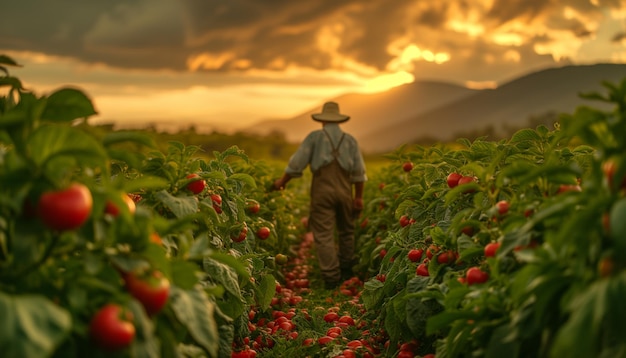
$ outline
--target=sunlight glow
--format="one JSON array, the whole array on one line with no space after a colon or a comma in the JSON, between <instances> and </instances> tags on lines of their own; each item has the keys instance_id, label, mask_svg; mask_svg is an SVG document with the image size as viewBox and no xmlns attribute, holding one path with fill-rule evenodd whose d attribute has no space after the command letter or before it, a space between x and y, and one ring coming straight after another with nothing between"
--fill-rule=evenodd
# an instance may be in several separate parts
<instances>
[{"instance_id":1,"label":"sunlight glow","mask_svg":"<svg viewBox=\"0 0 626 358\"><path fill-rule=\"evenodd\" d=\"M464 86L470 89L479 89L477 90L486 89L494 89L498 87L497 83L494 81L466 81Z\"/></svg>"},{"instance_id":2,"label":"sunlight glow","mask_svg":"<svg viewBox=\"0 0 626 358\"><path fill-rule=\"evenodd\" d=\"M224 65L227 62L236 57L233 53L222 53L218 55L214 55L207 53L201 53L194 56L190 56L187 60L187 68L192 71L196 71L200 69L218 69Z\"/></svg>"},{"instance_id":3,"label":"sunlight glow","mask_svg":"<svg viewBox=\"0 0 626 358\"><path fill-rule=\"evenodd\" d=\"M504 59L510 62L520 63L519 62L521 61L521 56L519 52L514 50L507 50L504 55Z\"/></svg>"},{"instance_id":4,"label":"sunlight glow","mask_svg":"<svg viewBox=\"0 0 626 358\"><path fill-rule=\"evenodd\" d=\"M495 33L492 37L494 43L504 46L521 46L523 43L523 39L520 34L507 32L508 33Z\"/></svg>"},{"instance_id":5,"label":"sunlight glow","mask_svg":"<svg viewBox=\"0 0 626 358\"><path fill-rule=\"evenodd\" d=\"M485 33L485 27L481 24L467 21L459 20L450 20L447 24L451 29L457 32L461 33L465 33L472 37L477 37Z\"/></svg>"},{"instance_id":6,"label":"sunlight glow","mask_svg":"<svg viewBox=\"0 0 626 358\"><path fill-rule=\"evenodd\" d=\"M397 45L392 43L388 48L388 52L396 57L389 62L387 66L388 70L393 72L400 71L413 71L413 62L421 60L441 64L450 60L450 55L444 52L438 53L432 52L434 51L420 49L417 45L411 44L402 48L398 48Z\"/></svg>"},{"instance_id":7,"label":"sunlight glow","mask_svg":"<svg viewBox=\"0 0 626 358\"><path fill-rule=\"evenodd\" d=\"M552 35L554 40L549 42L534 44L534 50L541 55L551 55L555 61L560 61L569 58L575 58L578 51L583 41L570 32L568 31L553 31Z\"/></svg>"},{"instance_id":8,"label":"sunlight glow","mask_svg":"<svg viewBox=\"0 0 626 358\"><path fill-rule=\"evenodd\" d=\"M402 71L397 73L384 74L372 79L366 81L364 86L362 90L363 93L373 93L386 91L397 86L413 82L415 78L413 74L406 72Z\"/></svg>"}]
</instances>

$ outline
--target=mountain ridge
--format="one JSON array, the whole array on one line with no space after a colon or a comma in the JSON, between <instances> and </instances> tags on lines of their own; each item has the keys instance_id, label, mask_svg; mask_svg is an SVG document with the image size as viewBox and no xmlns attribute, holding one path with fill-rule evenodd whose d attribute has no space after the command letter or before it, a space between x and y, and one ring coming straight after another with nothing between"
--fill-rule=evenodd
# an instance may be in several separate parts
<instances>
[{"instance_id":1,"label":"mountain ridge","mask_svg":"<svg viewBox=\"0 0 626 358\"><path fill-rule=\"evenodd\" d=\"M388 91L374 94L347 94L329 99L339 103L341 112L351 116L351 120L341 125L345 130L357 138L364 152L373 153L387 152L405 144L415 143L423 138L440 141L454 140L453 135L491 127L497 133L502 133L505 128L522 127L534 116L541 116L551 112L561 113L574 111L577 106L590 103L579 97L581 92L599 91L603 93L602 81L617 83L626 77L626 64L593 64L589 65L570 65L544 69L529 73L506 82L494 89L477 90L446 82L420 81L396 87ZM252 125L246 130L262 133L281 130L288 141L299 142L309 131L320 128L320 124L311 119L311 113L320 112L322 103L318 106L289 119L262 121Z\"/></svg>"}]
</instances>

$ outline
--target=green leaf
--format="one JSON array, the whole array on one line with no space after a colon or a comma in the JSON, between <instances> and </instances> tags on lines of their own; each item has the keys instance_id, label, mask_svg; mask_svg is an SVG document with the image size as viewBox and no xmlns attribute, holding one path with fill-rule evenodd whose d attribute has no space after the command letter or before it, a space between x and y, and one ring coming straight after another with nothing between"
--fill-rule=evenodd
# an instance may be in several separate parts
<instances>
[{"instance_id":1,"label":"green leaf","mask_svg":"<svg viewBox=\"0 0 626 358\"><path fill-rule=\"evenodd\" d=\"M212 281L216 282L224 286L225 290L242 302L243 302L243 299L238 281L238 275L232 266L222 263L215 259L216 254L214 254L209 257L205 257L203 263L204 271L208 274ZM223 260L224 253L220 256Z\"/></svg>"},{"instance_id":2,"label":"green leaf","mask_svg":"<svg viewBox=\"0 0 626 358\"><path fill-rule=\"evenodd\" d=\"M0 55L0 64L14 66L21 66L16 62L10 57L6 55Z\"/></svg>"},{"instance_id":3,"label":"green leaf","mask_svg":"<svg viewBox=\"0 0 626 358\"><path fill-rule=\"evenodd\" d=\"M520 343L515 341L508 341L506 338L509 333L511 328L507 325L501 325L495 329L490 338L486 353L485 358L501 358L499 357L515 358L519 356L520 348Z\"/></svg>"},{"instance_id":4,"label":"green leaf","mask_svg":"<svg viewBox=\"0 0 626 358\"><path fill-rule=\"evenodd\" d=\"M68 335L72 326L71 317L69 313L43 296L33 295L25 295L13 296L0 292L0 333L0 350L3 357L47 357L52 356L56 348Z\"/></svg>"},{"instance_id":5,"label":"green leaf","mask_svg":"<svg viewBox=\"0 0 626 358\"><path fill-rule=\"evenodd\" d=\"M69 88L64 88L52 93L47 100L47 104L41 118L46 120L57 121L71 121L78 118L85 118L97 114L91 101L83 92L77 89Z\"/></svg>"},{"instance_id":6,"label":"green leaf","mask_svg":"<svg viewBox=\"0 0 626 358\"><path fill-rule=\"evenodd\" d=\"M0 111L0 129L5 129L16 126L16 125L26 123L29 118L29 112L25 109L17 106L11 108L2 114ZM0 88L2 84L0 79Z\"/></svg>"},{"instance_id":7,"label":"green leaf","mask_svg":"<svg viewBox=\"0 0 626 358\"><path fill-rule=\"evenodd\" d=\"M161 190L155 194L155 197L171 210L176 217L181 218L192 215L198 212L199 208L198 203L198 199L194 196L174 196L165 190Z\"/></svg>"},{"instance_id":8,"label":"green leaf","mask_svg":"<svg viewBox=\"0 0 626 358\"><path fill-rule=\"evenodd\" d=\"M154 141L150 136L142 132L128 131L117 131L115 132L111 132L106 134L102 141L104 146L110 146L116 144L122 143L129 142L140 144L147 147L153 148L157 147Z\"/></svg>"},{"instance_id":9,"label":"green leaf","mask_svg":"<svg viewBox=\"0 0 626 358\"><path fill-rule=\"evenodd\" d=\"M212 252L209 256L213 259L219 262L227 265L231 268L235 270L235 271L241 278L241 280L245 281L249 280L250 276L249 272L246 269L242 263L238 260L234 256L223 253L217 252Z\"/></svg>"},{"instance_id":10,"label":"green leaf","mask_svg":"<svg viewBox=\"0 0 626 358\"><path fill-rule=\"evenodd\" d=\"M183 290L173 286L170 294L171 302L171 306L180 324L186 328L195 341L213 357L217 357L219 346L219 337L217 325L214 318L215 307L213 302L209 301L206 294L198 288L191 290Z\"/></svg>"},{"instance_id":11,"label":"green leaf","mask_svg":"<svg viewBox=\"0 0 626 358\"><path fill-rule=\"evenodd\" d=\"M136 178L132 180L124 181L122 189L129 193L132 193L141 191L145 191L160 190L168 187L168 183L165 179L158 177L145 175L140 178Z\"/></svg>"},{"instance_id":12,"label":"green leaf","mask_svg":"<svg viewBox=\"0 0 626 358\"><path fill-rule=\"evenodd\" d=\"M251 188L256 188L256 182L254 178L248 174L244 173L236 173L228 177L228 181L242 182L246 185Z\"/></svg>"},{"instance_id":13,"label":"green leaf","mask_svg":"<svg viewBox=\"0 0 626 358\"><path fill-rule=\"evenodd\" d=\"M541 138L535 130L529 129L522 129L513 134L512 138L510 140L511 143L516 143L526 141L541 141Z\"/></svg>"},{"instance_id":14,"label":"green leaf","mask_svg":"<svg viewBox=\"0 0 626 358\"><path fill-rule=\"evenodd\" d=\"M36 130L28 139L27 144L33 159L37 165L42 166L54 159L61 157L73 158L86 163L93 164L104 165L107 158L105 151L98 141L86 133L76 128L72 127L52 125L43 125ZM59 171L59 168L53 168L54 170Z\"/></svg>"},{"instance_id":15,"label":"green leaf","mask_svg":"<svg viewBox=\"0 0 626 358\"><path fill-rule=\"evenodd\" d=\"M193 288L197 283L197 277L198 267L195 263L187 261L183 261L178 259L171 260L171 273L173 281L176 285L183 289L188 290Z\"/></svg>"},{"instance_id":16,"label":"green leaf","mask_svg":"<svg viewBox=\"0 0 626 358\"><path fill-rule=\"evenodd\" d=\"M257 303L263 311L264 310L268 309L271 303L272 298L275 296L276 288L276 280L274 276L270 274L265 274L260 278L259 286L256 291L257 295Z\"/></svg>"},{"instance_id":17,"label":"green leaf","mask_svg":"<svg viewBox=\"0 0 626 358\"><path fill-rule=\"evenodd\" d=\"M4 78L0 78L0 87L8 86L17 89L22 89L23 87L21 82L18 78L14 77L2 77ZM1 66L0 69L4 69Z\"/></svg>"},{"instance_id":18,"label":"green leaf","mask_svg":"<svg viewBox=\"0 0 626 358\"><path fill-rule=\"evenodd\" d=\"M458 320L465 320L472 319L476 318L476 313L471 312L467 311L455 311L447 310L440 313L429 318L427 322L426 328L427 334L433 334L440 330L444 329L449 326L454 322Z\"/></svg>"}]
</instances>

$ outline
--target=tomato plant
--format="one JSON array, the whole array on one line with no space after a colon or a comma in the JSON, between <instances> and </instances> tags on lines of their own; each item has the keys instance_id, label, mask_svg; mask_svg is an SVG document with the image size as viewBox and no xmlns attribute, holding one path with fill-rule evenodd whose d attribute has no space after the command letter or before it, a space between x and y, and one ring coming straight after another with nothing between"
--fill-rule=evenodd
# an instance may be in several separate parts
<instances>
[{"instance_id":1,"label":"tomato plant","mask_svg":"<svg viewBox=\"0 0 626 358\"><path fill-rule=\"evenodd\" d=\"M233 147L207 158L197 156L199 148L172 141L162 153L148 133L139 131L118 131L88 124L88 118L96 113L90 98L78 88L62 88L40 96L23 88L19 79L10 75L7 67L18 65L5 55L0 57L0 148L0 242L0 308L9 313L15 309L24 312L6 324L0 342L8 356L84 356L92 354L95 342L87 327L103 306L117 301L132 318L136 333L126 346L133 354L145 356L177 356L192 351L204 356L215 357L230 354L234 337L243 334L248 325L235 319L252 306L267 309L274 293L277 270L272 256L278 252L285 252L295 238L300 218L293 206L300 203L287 193L269 193L263 189L275 174L263 165L251 162L239 148ZM282 240L232 242L230 235L234 227L271 227ZM207 186L200 190L188 190L188 173L202 173L202 180L192 181ZM250 199L269 209L249 217L246 204ZM134 273L122 280L119 272ZM224 336L217 332L234 332Z\"/></svg>"}]
</instances>

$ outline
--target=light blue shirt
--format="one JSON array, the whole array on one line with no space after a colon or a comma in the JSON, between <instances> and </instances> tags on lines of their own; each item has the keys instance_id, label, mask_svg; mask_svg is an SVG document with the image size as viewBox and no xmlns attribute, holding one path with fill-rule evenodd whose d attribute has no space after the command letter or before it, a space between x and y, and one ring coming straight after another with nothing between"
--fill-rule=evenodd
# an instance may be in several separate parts
<instances>
[{"instance_id":1,"label":"light blue shirt","mask_svg":"<svg viewBox=\"0 0 626 358\"><path fill-rule=\"evenodd\" d=\"M367 179L364 161L357 142L355 138L346 132L340 146L339 143L344 133L337 123L326 123L322 129L313 131L307 135L297 150L291 157L285 172L292 177L301 177L305 168L309 165L312 172L314 172L320 168L331 163L334 159L331 147L339 145L338 152L338 163L345 170L350 173L351 182L365 182ZM328 132L328 137L324 132ZM329 136L332 141L332 145L330 141Z\"/></svg>"}]
</instances>

